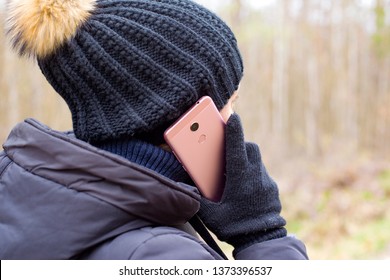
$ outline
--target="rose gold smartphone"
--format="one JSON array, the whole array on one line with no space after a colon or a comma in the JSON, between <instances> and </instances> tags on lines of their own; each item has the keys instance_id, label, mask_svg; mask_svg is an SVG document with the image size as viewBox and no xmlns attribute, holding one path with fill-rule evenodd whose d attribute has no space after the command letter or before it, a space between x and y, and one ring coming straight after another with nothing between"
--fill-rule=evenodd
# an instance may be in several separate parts
<instances>
[{"instance_id":1,"label":"rose gold smartphone","mask_svg":"<svg viewBox=\"0 0 390 280\"><path fill-rule=\"evenodd\" d=\"M199 100L171 126L165 131L164 136L167 143L190 176L201 193L206 198L213 201L219 201L222 195L225 182L225 142L224 138L225 132L225 123L215 105L210 97L206 96Z\"/></svg>"}]
</instances>

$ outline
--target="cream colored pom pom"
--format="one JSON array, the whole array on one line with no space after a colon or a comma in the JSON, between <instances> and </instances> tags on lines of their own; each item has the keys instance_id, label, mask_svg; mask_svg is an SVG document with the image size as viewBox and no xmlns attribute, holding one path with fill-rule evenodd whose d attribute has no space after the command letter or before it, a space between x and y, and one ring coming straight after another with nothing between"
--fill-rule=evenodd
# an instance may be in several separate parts
<instances>
[{"instance_id":1,"label":"cream colored pom pom","mask_svg":"<svg viewBox=\"0 0 390 280\"><path fill-rule=\"evenodd\" d=\"M22 55L34 56L41 58L46 56L52 53L65 42L75 36L78 28L87 20L95 8L96 0L9 0L7 4L7 13L6 30L14 48Z\"/></svg>"}]
</instances>

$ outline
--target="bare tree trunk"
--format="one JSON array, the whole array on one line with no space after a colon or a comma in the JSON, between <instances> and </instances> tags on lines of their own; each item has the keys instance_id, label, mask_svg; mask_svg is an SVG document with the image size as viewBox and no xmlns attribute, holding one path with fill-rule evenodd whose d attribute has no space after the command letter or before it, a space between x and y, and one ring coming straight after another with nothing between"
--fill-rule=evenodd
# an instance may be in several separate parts
<instances>
[{"instance_id":1,"label":"bare tree trunk","mask_svg":"<svg viewBox=\"0 0 390 280\"><path fill-rule=\"evenodd\" d=\"M37 77L41 73L38 68L37 65L33 65L35 66L31 68L34 70L29 73L28 77L31 82L31 92L32 104L31 102L32 108L32 114L33 114L35 118L42 119L44 115L44 110L42 110L45 104L45 102L43 96L44 96L44 92L42 82L42 77Z\"/></svg>"},{"instance_id":2,"label":"bare tree trunk","mask_svg":"<svg viewBox=\"0 0 390 280\"><path fill-rule=\"evenodd\" d=\"M359 41L356 28L355 29L353 25L348 27L350 36L351 36L347 42L347 56L347 79L346 83L347 85L346 89L347 99L347 103L345 107L346 113L345 128L348 135L349 140L355 150L359 137L359 128L357 114L357 103L359 98L360 98L358 90L358 80L359 58Z\"/></svg>"},{"instance_id":3,"label":"bare tree trunk","mask_svg":"<svg viewBox=\"0 0 390 280\"><path fill-rule=\"evenodd\" d=\"M20 108L19 103L19 95L17 87L17 77L19 70L15 64L15 60L14 56L9 49L5 48L4 64L6 68L4 73L5 87L5 92L7 92L7 99L8 115L6 116L7 120L6 122L9 126L14 125L18 121L19 117L19 112Z\"/></svg>"},{"instance_id":4,"label":"bare tree trunk","mask_svg":"<svg viewBox=\"0 0 390 280\"><path fill-rule=\"evenodd\" d=\"M308 89L309 89L308 96L308 105L306 109L306 131L307 151L309 156L313 157L318 155L320 150L319 135L320 134L319 127L319 117L321 101L321 94L319 76L318 64L316 58L314 54L309 54L307 67Z\"/></svg>"},{"instance_id":5,"label":"bare tree trunk","mask_svg":"<svg viewBox=\"0 0 390 280\"><path fill-rule=\"evenodd\" d=\"M385 151L389 153L390 147L389 143L390 119L390 108L389 110L390 102L390 89L389 85L390 69L390 57L388 57L381 62L382 67L380 67L381 71L379 75L378 86L378 98L379 104L377 104L379 109L379 113L377 121L377 132L376 130L377 137L376 146Z\"/></svg>"},{"instance_id":6,"label":"bare tree trunk","mask_svg":"<svg viewBox=\"0 0 390 280\"><path fill-rule=\"evenodd\" d=\"M279 21L276 35L275 36L273 72L272 90L273 118L273 134L283 141L286 139L287 122L288 110L289 110L288 105L287 82L288 78L287 72L288 52L285 30L286 2L282 1L283 4L280 4L279 15L278 14Z\"/></svg>"}]
</instances>

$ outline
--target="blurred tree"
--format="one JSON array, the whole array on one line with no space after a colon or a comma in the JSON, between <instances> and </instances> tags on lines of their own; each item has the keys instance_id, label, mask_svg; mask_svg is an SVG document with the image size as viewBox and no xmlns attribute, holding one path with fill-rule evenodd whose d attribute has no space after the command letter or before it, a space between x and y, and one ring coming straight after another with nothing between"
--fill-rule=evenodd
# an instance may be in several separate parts
<instances>
[{"instance_id":1,"label":"blurred tree","mask_svg":"<svg viewBox=\"0 0 390 280\"><path fill-rule=\"evenodd\" d=\"M375 13L375 18L376 28L375 32L372 37L373 38L374 48L377 54L380 58L384 58L390 55L390 26L386 22L386 15L385 0L376 0Z\"/></svg>"},{"instance_id":2,"label":"blurred tree","mask_svg":"<svg viewBox=\"0 0 390 280\"><path fill-rule=\"evenodd\" d=\"M390 37L387 33L390 24L386 20L389 7L387 0L377 0L375 9L357 0L330 1L309 0L277 1L273 5L261 10L251 10L246 1L232 1L225 18L234 27L244 58L245 74L241 89L243 97L238 106L249 129L249 137L259 142L274 144L270 148L275 155L302 154L314 157L323 155L334 149L353 154L363 150L382 155L390 150L384 142L390 135L388 108L390 104L389 72L390 62L383 54L389 52L390 48L387 44ZM374 34L370 26L374 17L377 28Z\"/></svg>"}]
</instances>

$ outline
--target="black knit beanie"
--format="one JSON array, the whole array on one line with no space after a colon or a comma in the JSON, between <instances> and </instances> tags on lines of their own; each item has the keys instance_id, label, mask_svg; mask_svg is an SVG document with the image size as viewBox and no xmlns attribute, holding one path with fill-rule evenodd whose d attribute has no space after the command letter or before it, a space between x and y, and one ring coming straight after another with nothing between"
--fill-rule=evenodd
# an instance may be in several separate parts
<instances>
[{"instance_id":1,"label":"black knit beanie","mask_svg":"<svg viewBox=\"0 0 390 280\"><path fill-rule=\"evenodd\" d=\"M22 54L36 57L43 73L49 82L67 103L72 114L74 131L77 137L86 141L92 142L150 133L173 122L202 96L209 95L220 110L238 87L243 71L242 61L234 34L223 21L207 9L189 0L29 0L20 1L11 0L8 4L8 12L7 29L14 47Z\"/></svg>"}]
</instances>

